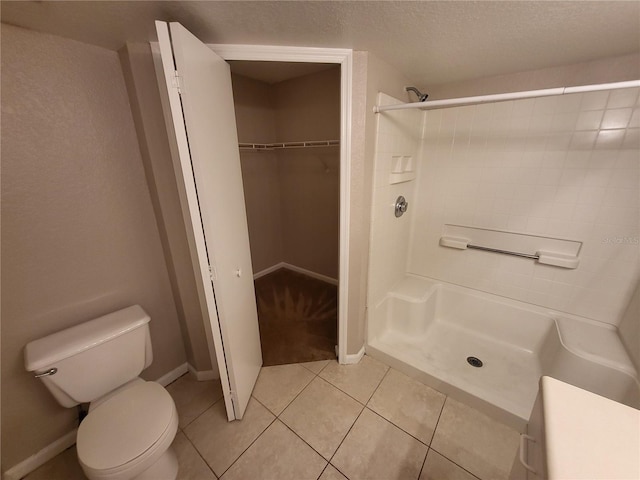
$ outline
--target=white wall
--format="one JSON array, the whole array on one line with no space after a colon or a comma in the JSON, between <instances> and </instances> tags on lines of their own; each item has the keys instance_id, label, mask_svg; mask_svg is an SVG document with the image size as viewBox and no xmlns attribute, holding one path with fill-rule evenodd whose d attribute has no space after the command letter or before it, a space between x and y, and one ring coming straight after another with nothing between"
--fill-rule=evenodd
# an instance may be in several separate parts
<instances>
[{"instance_id":1,"label":"white wall","mask_svg":"<svg viewBox=\"0 0 640 480\"><path fill-rule=\"evenodd\" d=\"M636 369L640 372L640 282L638 282L635 292L626 310L622 320L619 326L619 334L627 350L635 364Z\"/></svg>"},{"instance_id":2,"label":"white wall","mask_svg":"<svg viewBox=\"0 0 640 480\"><path fill-rule=\"evenodd\" d=\"M429 100L522 91L569 86L589 85L640 79L640 53L630 54L574 64L564 65L542 69L462 81L445 84L423 86L423 91L429 94Z\"/></svg>"},{"instance_id":3,"label":"white wall","mask_svg":"<svg viewBox=\"0 0 640 480\"><path fill-rule=\"evenodd\" d=\"M640 216L640 112L637 89L626 89L435 110L426 113L423 155L416 203L414 235L407 271L614 324L619 324L640 276L639 224ZM462 251L439 247L438 242L444 224L456 224L583 241L579 268L571 270L537 264L531 260L468 250Z\"/></svg>"}]
</instances>

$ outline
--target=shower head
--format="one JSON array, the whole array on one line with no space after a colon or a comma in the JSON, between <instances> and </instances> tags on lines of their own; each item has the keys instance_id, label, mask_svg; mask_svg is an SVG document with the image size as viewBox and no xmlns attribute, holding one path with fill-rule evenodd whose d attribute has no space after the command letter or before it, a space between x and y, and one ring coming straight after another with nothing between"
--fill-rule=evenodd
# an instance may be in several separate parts
<instances>
[{"instance_id":1,"label":"shower head","mask_svg":"<svg viewBox=\"0 0 640 480\"><path fill-rule=\"evenodd\" d=\"M417 95L418 99L419 102L423 102L427 100L428 96L428 94L423 94L415 87L404 87L407 92L411 91L415 93Z\"/></svg>"}]
</instances>

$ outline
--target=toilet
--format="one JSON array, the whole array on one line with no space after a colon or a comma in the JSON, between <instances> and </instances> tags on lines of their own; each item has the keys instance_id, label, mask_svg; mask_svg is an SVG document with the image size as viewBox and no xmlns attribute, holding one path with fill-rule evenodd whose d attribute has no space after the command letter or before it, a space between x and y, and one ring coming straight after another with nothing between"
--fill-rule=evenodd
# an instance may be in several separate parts
<instances>
[{"instance_id":1,"label":"toilet","mask_svg":"<svg viewBox=\"0 0 640 480\"><path fill-rule=\"evenodd\" d=\"M178 414L172 398L160 384L137 377L153 361L149 327L150 316L139 306L135 305L86 322L29 343L25 348L25 367L41 380L61 405L68 408L84 403L89 403L89 413L80 424L76 442L79 462L86 476L91 480L160 479L175 480L178 472L177 457L170 447L178 429Z\"/></svg>"}]
</instances>

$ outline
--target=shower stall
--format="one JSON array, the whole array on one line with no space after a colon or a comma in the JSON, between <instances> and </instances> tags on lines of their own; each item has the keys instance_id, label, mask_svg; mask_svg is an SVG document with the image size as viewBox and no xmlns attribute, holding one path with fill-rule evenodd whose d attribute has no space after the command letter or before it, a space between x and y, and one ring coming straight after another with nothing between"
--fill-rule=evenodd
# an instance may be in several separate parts
<instances>
[{"instance_id":1,"label":"shower stall","mask_svg":"<svg viewBox=\"0 0 640 480\"><path fill-rule=\"evenodd\" d=\"M636 339L621 339L620 324L640 322L632 312L625 314L640 281L639 221L640 217L640 82L625 83L405 104L379 93L371 232L371 249L369 273L367 353L442 391L467 402L521 431L526 424L537 393L540 375L548 375L638 408L640 399L636 367L639 354ZM401 215L397 215L399 197L405 197Z\"/></svg>"}]
</instances>

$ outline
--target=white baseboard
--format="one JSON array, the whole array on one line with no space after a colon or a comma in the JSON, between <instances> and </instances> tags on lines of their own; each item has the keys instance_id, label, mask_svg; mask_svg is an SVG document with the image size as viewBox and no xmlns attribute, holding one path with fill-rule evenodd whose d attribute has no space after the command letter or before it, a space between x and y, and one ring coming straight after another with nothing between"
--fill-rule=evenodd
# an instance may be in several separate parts
<instances>
[{"instance_id":1,"label":"white baseboard","mask_svg":"<svg viewBox=\"0 0 640 480\"><path fill-rule=\"evenodd\" d=\"M189 371L188 366L188 362L180 365L166 374L154 381L165 387Z\"/></svg>"},{"instance_id":2,"label":"white baseboard","mask_svg":"<svg viewBox=\"0 0 640 480\"><path fill-rule=\"evenodd\" d=\"M338 280L334 278L321 274L284 262L279 262L279 263L258 272L254 274L254 280L273 272L281 268L285 268L308 276L325 282L334 285L338 285Z\"/></svg>"},{"instance_id":3,"label":"white baseboard","mask_svg":"<svg viewBox=\"0 0 640 480\"><path fill-rule=\"evenodd\" d=\"M194 368L191 364L188 364L188 368L190 375L198 381L204 381L218 379L220 378L219 372L213 370L199 371Z\"/></svg>"},{"instance_id":4,"label":"white baseboard","mask_svg":"<svg viewBox=\"0 0 640 480\"><path fill-rule=\"evenodd\" d=\"M288 269L296 272L301 273L306 275L334 285L338 285L338 280L334 278L321 274L312 271L293 265L289 264L285 262L283 266Z\"/></svg>"},{"instance_id":5,"label":"white baseboard","mask_svg":"<svg viewBox=\"0 0 640 480\"><path fill-rule=\"evenodd\" d=\"M254 280L255 280L268 274L280 269L280 268L284 268L285 264L284 262L280 262L256 273L255 272L253 276Z\"/></svg>"},{"instance_id":6,"label":"white baseboard","mask_svg":"<svg viewBox=\"0 0 640 480\"><path fill-rule=\"evenodd\" d=\"M19 480L24 477L67 449L76 443L77 429L74 430L48 445L33 455L7 470L2 476L3 480Z\"/></svg>"},{"instance_id":7,"label":"white baseboard","mask_svg":"<svg viewBox=\"0 0 640 480\"><path fill-rule=\"evenodd\" d=\"M340 362L340 363L345 364L356 364L360 362L360 361L363 357L365 353L365 347L363 346L359 352L355 354L347 354L344 359L345 360Z\"/></svg>"}]
</instances>

